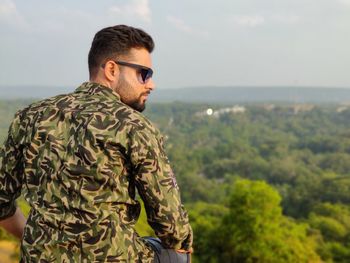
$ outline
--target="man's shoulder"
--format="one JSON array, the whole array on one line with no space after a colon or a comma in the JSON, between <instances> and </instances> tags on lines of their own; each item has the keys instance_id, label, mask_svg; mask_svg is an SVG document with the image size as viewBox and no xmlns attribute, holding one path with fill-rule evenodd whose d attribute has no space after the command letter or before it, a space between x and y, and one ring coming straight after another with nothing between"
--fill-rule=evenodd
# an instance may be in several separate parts
<instances>
[{"instance_id":1,"label":"man's shoulder","mask_svg":"<svg viewBox=\"0 0 350 263\"><path fill-rule=\"evenodd\" d=\"M23 108L17 111L16 115L23 116L23 115L27 115L33 113L37 113L50 106L51 108L58 107L57 103L61 100L69 97L73 94L72 93L68 93L66 94L62 94L47 98L35 101Z\"/></svg>"},{"instance_id":2,"label":"man's shoulder","mask_svg":"<svg viewBox=\"0 0 350 263\"><path fill-rule=\"evenodd\" d=\"M34 102L15 113L22 119L24 117L30 118L38 114L47 111L55 111L59 110L66 111L85 111L91 115L100 115L107 116L110 118L117 119L125 125L130 126L133 130L146 132L159 136L160 132L146 116L130 107L119 100L114 100L113 98L95 94L95 96L87 96L85 94L74 91L70 93L61 94Z\"/></svg>"},{"instance_id":3,"label":"man's shoulder","mask_svg":"<svg viewBox=\"0 0 350 263\"><path fill-rule=\"evenodd\" d=\"M158 129L155 126L146 116L139 112L135 110L130 108L130 114L128 120L127 119L128 124L132 126L134 130L139 131L141 131L149 133L156 135L160 135L160 133Z\"/></svg>"}]
</instances>

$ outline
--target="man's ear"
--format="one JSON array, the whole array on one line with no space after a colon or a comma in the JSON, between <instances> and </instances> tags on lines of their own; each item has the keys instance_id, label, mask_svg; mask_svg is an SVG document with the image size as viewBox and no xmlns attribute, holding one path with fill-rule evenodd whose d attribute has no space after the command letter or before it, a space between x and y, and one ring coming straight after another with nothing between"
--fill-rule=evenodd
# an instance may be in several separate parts
<instances>
[{"instance_id":1,"label":"man's ear","mask_svg":"<svg viewBox=\"0 0 350 263\"><path fill-rule=\"evenodd\" d=\"M105 77L108 81L113 82L115 82L119 77L119 67L112 61L108 61L105 65L104 69L103 67Z\"/></svg>"}]
</instances>

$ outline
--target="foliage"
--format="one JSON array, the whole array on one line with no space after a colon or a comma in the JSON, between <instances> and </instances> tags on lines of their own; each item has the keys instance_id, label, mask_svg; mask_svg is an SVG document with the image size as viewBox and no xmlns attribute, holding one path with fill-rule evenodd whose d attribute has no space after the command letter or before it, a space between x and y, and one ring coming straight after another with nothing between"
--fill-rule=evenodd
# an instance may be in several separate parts
<instances>
[{"instance_id":1,"label":"foliage","mask_svg":"<svg viewBox=\"0 0 350 263\"><path fill-rule=\"evenodd\" d=\"M266 183L262 181L238 180L234 185L229 203L229 212L223 217L222 222L219 228L215 230L217 258L219 262L308 262L321 262L315 251L314 244L312 237L308 237L306 233L308 226L297 224L283 215L280 205L281 198L277 191Z\"/></svg>"},{"instance_id":2,"label":"foliage","mask_svg":"<svg viewBox=\"0 0 350 263\"><path fill-rule=\"evenodd\" d=\"M195 247L194 262L320 262L350 262L350 215L350 109L337 111L338 105L289 105L280 103L272 105L254 104L243 105L247 111L243 113L225 112L210 116L205 113L207 108L212 108L214 112L231 105L169 103L150 105L145 113L156 125L164 135L166 149L178 180L184 202L189 212L195 236ZM0 141L4 140L12 117L16 110L29 103L29 101L0 101ZM153 235L147 224L144 210L136 227L141 235ZM1 231L0 238L10 238Z\"/></svg>"},{"instance_id":3,"label":"foliage","mask_svg":"<svg viewBox=\"0 0 350 263\"><path fill-rule=\"evenodd\" d=\"M309 224L314 228L319 230L322 234L324 240L318 248L319 254L322 255L324 254L324 258L328 257L332 258L336 262L350 262L350 253L349 249L350 245L350 207L342 204L321 203L316 205L313 210L310 214L308 220Z\"/></svg>"}]
</instances>

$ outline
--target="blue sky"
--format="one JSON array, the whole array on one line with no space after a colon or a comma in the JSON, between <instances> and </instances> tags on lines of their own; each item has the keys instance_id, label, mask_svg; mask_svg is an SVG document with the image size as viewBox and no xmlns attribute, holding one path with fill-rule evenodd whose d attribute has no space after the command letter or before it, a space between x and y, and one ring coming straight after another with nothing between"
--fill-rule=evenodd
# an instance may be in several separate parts
<instances>
[{"instance_id":1,"label":"blue sky","mask_svg":"<svg viewBox=\"0 0 350 263\"><path fill-rule=\"evenodd\" d=\"M152 35L156 43L156 48L153 54L154 78L159 88L163 89L170 88L200 86L315 86L350 87L350 0L200 0L179 0L175 1L163 0L102 0L98 1L38 0L0 0L0 85L76 86L88 79L87 55L94 33L103 27L123 23L143 28Z\"/></svg>"}]
</instances>

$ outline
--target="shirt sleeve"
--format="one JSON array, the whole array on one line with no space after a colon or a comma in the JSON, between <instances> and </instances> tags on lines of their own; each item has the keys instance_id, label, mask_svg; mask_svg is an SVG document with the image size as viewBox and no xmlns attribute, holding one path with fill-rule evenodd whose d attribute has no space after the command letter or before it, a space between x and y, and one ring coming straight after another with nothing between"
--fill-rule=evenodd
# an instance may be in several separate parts
<instances>
[{"instance_id":1,"label":"shirt sleeve","mask_svg":"<svg viewBox=\"0 0 350 263\"><path fill-rule=\"evenodd\" d=\"M135 182L139 193L144 203L147 215L148 222L154 230L156 235L160 238L164 247L174 249L182 249L189 250L192 246L192 230L188 219L188 215L181 202L179 190L175 177L163 148L162 138L159 133L150 132L145 129L137 129L132 129L130 134L131 138L131 160L133 168L135 172Z\"/></svg>"},{"instance_id":2,"label":"shirt sleeve","mask_svg":"<svg viewBox=\"0 0 350 263\"><path fill-rule=\"evenodd\" d=\"M18 114L17 114L10 127L7 139L5 140L4 144L0 149L0 220L4 219L11 216L15 213L16 209L16 205L15 201L20 194L21 190L22 182L22 174L23 170L21 167L23 166L22 161L22 154L19 148L15 143L16 133L19 127L19 118Z\"/></svg>"}]
</instances>

